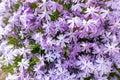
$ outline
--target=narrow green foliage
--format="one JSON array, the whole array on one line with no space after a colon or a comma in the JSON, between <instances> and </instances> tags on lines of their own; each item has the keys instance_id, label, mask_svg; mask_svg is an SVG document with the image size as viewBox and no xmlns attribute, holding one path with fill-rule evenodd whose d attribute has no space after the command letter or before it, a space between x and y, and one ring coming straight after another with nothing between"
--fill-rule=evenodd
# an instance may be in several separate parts
<instances>
[{"instance_id":1,"label":"narrow green foliage","mask_svg":"<svg viewBox=\"0 0 120 80\"><path fill-rule=\"evenodd\" d=\"M16 12L20 6L19 2L18 4L15 4L14 6Z\"/></svg>"},{"instance_id":2,"label":"narrow green foliage","mask_svg":"<svg viewBox=\"0 0 120 80\"><path fill-rule=\"evenodd\" d=\"M2 70L6 73L12 73L13 75L14 71L14 68L18 68L19 66L18 67L18 62L22 62L21 61L22 58L17 56L14 60L14 64L12 65L9 64L8 66L2 66Z\"/></svg>"},{"instance_id":3,"label":"narrow green foliage","mask_svg":"<svg viewBox=\"0 0 120 80\"><path fill-rule=\"evenodd\" d=\"M33 10L34 10L39 6L35 3L32 3L30 4Z\"/></svg>"},{"instance_id":4,"label":"narrow green foliage","mask_svg":"<svg viewBox=\"0 0 120 80\"><path fill-rule=\"evenodd\" d=\"M42 50L40 49L40 45L38 44L34 44L36 45L31 46L32 50L31 52L34 54L37 53L41 55L44 54L44 50Z\"/></svg>"},{"instance_id":5,"label":"narrow green foliage","mask_svg":"<svg viewBox=\"0 0 120 80\"><path fill-rule=\"evenodd\" d=\"M36 65L39 60L36 56L35 58L30 60L29 65L28 71L33 71L33 66Z\"/></svg>"},{"instance_id":6,"label":"narrow green foliage","mask_svg":"<svg viewBox=\"0 0 120 80\"><path fill-rule=\"evenodd\" d=\"M63 9L66 10L70 9L72 5L72 3L68 4L63 4Z\"/></svg>"},{"instance_id":7,"label":"narrow green foliage","mask_svg":"<svg viewBox=\"0 0 120 80\"><path fill-rule=\"evenodd\" d=\"M50 16L52 21L54 21L58 19L59 15L60 14L58 10L57 10L51 15Z\"/></svg>"},{"instance_id":8,"label":"narrow green foliage","mask_svg":"<svg viewBox=\"0 0 120 80\"><path fill-rule=\"evenodd\" d=\"M3 21L6 25L9 24L8 20L7 19Z\"/></svg>"},{"instance_id":9,"label":"narrow green foliage","mask_svg":"<svg viewBox=\"0 0 120 80\"><path fill-rule=\"evenodd\" d=\"M8 45L14 45L14 47L20 47L21 49L22 45L18 43L20 42L20 40L16 38L10 36L9 38L8 36L9 43L8 41Z\"/></svg>"},{"instance_id":10,"label":"narrow green foliage","mask_svg":"<svg viewBox=\"0 0 120 80\"><path fill-rule=\"evenodd\" d=\"M7 65L9 66L3 66L0 68L4 71L2 72L8 73L12 73L13 74L14 73L14 69L15 67L11 65Z\"/></svg>"}]
</instances>

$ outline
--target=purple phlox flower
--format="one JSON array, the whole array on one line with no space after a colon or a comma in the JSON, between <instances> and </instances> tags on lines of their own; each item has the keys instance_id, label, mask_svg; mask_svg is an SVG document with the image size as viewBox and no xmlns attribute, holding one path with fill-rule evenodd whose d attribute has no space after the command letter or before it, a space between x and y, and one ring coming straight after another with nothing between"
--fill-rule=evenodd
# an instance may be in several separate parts
<instances>
[{"instance_id":1,"label":"purple phlox flower","mask_svg":"<svg viewBox=\"0 0 120 80\"><path fill-rule=\"evenodd\" d=\"M74 67L75 63L75 60L71 58L71 59L64 61L63 67L64 66L66 68Z\"/></svg>"},{"instance_id":2,"label":"purple phlox flower","mask_svg":"<svg viewBox=\"0 0 120 80\"><path fill-rule=\"evenodd\" d=\"M61 33L62 32L68 29L69 28L65 26L68 26L65 19L61 18L58 18L58 22L57 25L59 25L60 29Z\"/></svg>"},{"instance_id":3,"label":"purple phlox flower","mask_svg":"<svg viewBox=\"0 0 120 80\"><path fill-rule=\"evenodd\" d=\"M80 67L78 68L83 71L85 73L86 77L90 76L90 72L91 74L94 70L94 67L93 62L90 61L90 57L88 56L79 56L79 61L76 62L76 65Z\"/></svg>"},{"instance_id":4,"label":"purple phlox flower","mask_svg":"<svg viewBox=\"0 0 120 80\"><path fill-rule=\"evenodd\" d=\"M45 32L46 33L43 33L48 35L52 33L51 28L53 27L54 23L50 22L45 23L47 24L43 23L43 27L42 25L43 29L46 29L44 30Z\"/></svg>"},{"instance_id":5,"label":"purple phlox flower","mask_svg":"<svg viewBox=\"0 0 120 80\"><path fill-rule=\"evenodd\" d=\"M45 40L45 41L43 45L44 48L46 48L46 50L53 50L54 49L54 45L56 45L56 41L55 40L54 41L52 37L47 37Z\"/></svg>"},{"instance_id":6,"label":"purple phlox flower","mask_svg":"<svg viewBox=\"0 0 120 80\"><path fill-rule=\"evenodd\" d=\"M96 25L98 24L98 20L91 19L87 21L85 20L82 21L82 26L83 30L87 31L85 32L89 32L96 33L97 31L97 26Z\"/></svg>"},{"instance_id":7,"label":"purple phlox flower","mask_svg":"<svg viewBox=\"0 0 120 80\"><path fill-rule=\"evenodd\" d=\"M115 34L113 34L109 36L110 40L110 41L115 42L119 42L117 38L117 35Z\"/></svg>"},{"instance_id":8,"label":"purple phlox flower","mask_svg":"<svg viewBox=\"0 0 120 80\"><path fill-rule=\"evenodd\" d=\"M105 42L109 42L109 40L110 42L109 37L112 33L107 31L105 33L104 32L102 36L103 40L101 41Z\"/></svg>"},{"instance_id":9,"label":"purple phlox flower","mask_svg":"<svg viewBox=\"0 0 120 80\"><path fill-rule=\"evenodd\" d=\"M53 62L56 58L55 54L51 52L47 52L49 53L46 53L45 57L48 62Z\"/></svg>"},{"instance_id":10,"label":"purple phlox flower","mask_svg":"<svg viewBox=\"0 0 120 80\"><path fill-rule=\"evenodd\" d=\"M61 54L60 56L61 51L58 49L56 49L52 51L54 55L57 59L61 58ZM58 50L59 50L59 51L58 52Z\"/></svg>"},{"instance_id":11,"label":"purple phlox flower","mask_svg":"<svg viewBox=\"0 0 120 80\"><path fill-rule=\"evenodd\" d=\"M114 42L110 42L112 43L106 43L105 46L104 52L107 53L108 51L109 55L115 56L114 55L120 52L119 49L120 51L119 45L118 47L118 43Z\"/></svg>"},{"instance_id":12,"label":"purple phlox flower","mask_svg":"<svg viewBox=\"0 0 120 80\"><path fill-rule=\"evenodd\" d=\"M24 80L34 80L28 73L24 78Z\"/></svg>"},{"instance_id":13,"label":"purple phlox flower","mask_svg":"<svg viewBox=\"0 0 120 80\"><path fill-rule=\"evenodd\" d=\"M79 32L79 38L88 38L88 33L84 30L80 31Z\"/></svg>"},{"instance_id":14,"label":"purple phlox flower","mask_svg":"<svg viewBox=\"0 0 120 80\"><path fill-rule=\"evenodd\" d=\"M6 3L2 1L0 4L0 15L1 15L8 11L10 9L7 9L7 4Z\"/></svg>"},{"instance_id":15,"label":"purple phlox flower","mask_svg":"<svg viewBox=\"0 0 120 80\"><path fill-rule=\"evenodd\" d=\"M101 49L103 48L102 45L94 44L92 44L93 50L93 52L91 53L96 54L100 54L100 55L104 53L105 52Z\"/></svg>"},{"instance_id":16,"label":"purple phlox flower","mask_svg":"<svg viewBox=\"0 0 120 80\"><path fill-rule=\"evenodd\" d=\"M93 6L95 2L98 2L95 0L88 0L86 3L86 7Z\"/></svg>"},{"instance_id":17,"label":"purple phlox flower","mask_svg":"<svg viewBox=\"0 0 120 80\"><path fill-rule=\"evenodd\" d=\"M16 57L17 56L20 54L20 49L14 49L11 54Z\"/></svg>"},{"instance_id":18,"label":"purple phlox flower","mask_svg":"<svg viewBox=\"0 0 120 80\"><path fill-rule=\"evenodd\" d=\"M90 8L89 6L85 12L86 13L85 17L89 17L87 16L91 15L93 19L97 19L99 17L98 13L99 9L99 7L94 7L90 6Z\"/></svg>"},{"instance_id":19,"label":"purple phlox flower","mask_svg":"<svg viewBox=\"0 0 120 80\"><path fill-rule=\"evenodd\" d=\"M51 20L50 15L51 15L53 14L49 11L45 10L40 13L42 14L39 14L39 16L41 19L46 18L44 19L48 21Z\"/></svg>"},{"instance_id":20,"label":"purple phlox flower","mask_svg":"<svg viewBox=\"0 0 120 80\"><path fill-rule=\"evenodd\" d=\"M43 64L40 62L38 62L33 68L33 69L38 75L40 72L41 67L42 68L44 64Z\"/></svg>"},{"instance_id":21,"label":"purple phlox flower","mask_svg":"<svg viewBox=\"0 0 120 80\"><path fill-rule=\"evenodd\" d=\"M44 65L44 57L39 55L37 56L41 64Z\"/></svg>"},{"instance_id":22,"label":"purple phlox flower","mask_svg":"<svg viewBox=\"0 0 120 80\"><path fill-rule=\"evenodd\" d=\"M29 14L24 13L24 14L20 16L20 20L21 22L24 26L23 27L27 28L27 17Z\"/></svg>"},{"instance_id":23,"label":"purple phlox flower","mask_svg":"<svg viewBox=\"0 0 120 80\"><path fill-rule=\"evenodd\" d=\"M98 74L97 77L96 75L94 79L97 80L108 80L107 76L103 76L101 75L99 76Z\"/></svg>"},{"instance_id":24,"label":"purple phlox flower","mask_svg":"<svg viewBox=\"0 0 120 80\"><path fill-rule=\"evenodd\" d=\"M77 74L70 74L72 75L68 74L67 75L66 80L77 80L76 75Z\"/></svg>"},{"instance_id":25,"label":"purple phlox flower","mask_svg":"<svg viewBox=\"0 0 120 80\"><path fill-rule=\"evenodd\" d=\"M22 56L26 58L27 56L26 55L31 53L31 49L30 49L26 47L23 47L19 49L19 55L24 55Z\"/></svg>"},{"instance_id":26,"label":"purple phlox flower","mask_svg":"<svg viewBox=\"0 0 120 80\"><path fill-rule=\"evenodd\" d=\"M8 40L5 40L1 42L0 45L0 53L4 53L5 49L6 45L7 47Z\"/></svg>"},{"instance_id":27,"label":"purple phlox flower","mask_svg":"<svg viewBox=\"0 0 120 80\"><path fill-rule=\"evenodd\" d=\"M80 8L84 5L78 3L74 5L71 7L72 12L73 11L76 11L81 12L82 10L82 8Z\"/></svg>"},{"instance_id":28,"label":"purple phlox flower","mask_svg":"<svg viewBox=\"0 0 120 80\"><path fill-rule=\"evenodd\" d=\"M2 54L0 57L1 60L5 60L4 65L8 66L8 64L13 64L14 56L12 53L13 51L13 45L7 45L7 41L3 41L5 42L2 42L0 46L2 50L3 51L0 51Z\"/></svg>"},{"instance_id":29,"label":"purple phlox flower","mask_svg":"<svg viewBox=\"0 0 120 80\"><path fill-rule=\"evenodd\" d=\"M106 9L101 9L100 11L101 15L100 13L101 18L103 18L103 19L110 14L110 10L109 9L105 10Z\"/></svg>"},{"instance_id":30,"label":"purple phlox flower","mask_svg":"<svg viewBox=\"0 0 120 80\"><path fill-rule=\"evenodd\" d=\"M12 33L11 31L12 31L13 28L12 28L12 25L11 24L6 25L6 27L4 28L4 35L11 35ZM13 33L14 33L14 32Z\"/></svg>"},{"instance_id":31,"label":"purple phlox flower","mask_svg":"<svg viewBox=\"0 0 120 80\"><path fill-rule=\"evenodd\" d=\"M112 57L114 58L113 61L119 69L120 67L120 54L116 54L116 55Z\"/></svg>"},{"instance_id":32,"label":"purple phlox flower","mask_svg":"<svg viewBox=\"0 0 120 80\"><path fill-rule=\"evenodd\" d=\"M5 16L0 16L0 25L1 27L6 25L3 20L5 20L4 17Z\"/></svg>"},{"instance_id":33,"label":"purple phlox flower","mask_svg":"<svg viewBox=\"0 0 120 80\"><path fill-rule=\"evenodd\" d=\"M80 44L79 43L75 44L75 45L70 47L71 49L70 53L69 51L70 57L74 57L79 54L77 53L80 52L81 52Z\"/></svg>"},{"instance_id":34,"label":"purple phlox flower","mask_svg":"<svg viewBox=\"0 0 120 80\"><path fill-rule=\"evenodd\" d=\"M117 31L116 30L120 29L120 19L118 18L117 18L113 20L108 21L110 22L108 23L112 26L110 26L111 30Z\"/></svg>"},{"instance_id":35,"label":"purple phlox flower","mask_svg":"<svg viewBox=\"0 0 120 80\"><path fill-rule=\"evenodd\" d=\"M56 69L61 70L63 67L63 65L60 59L58 59L56 65L55 63L55 68L58 68Z\"/></svg>"},{"instance_id":36,"label":"purple phlox flower","mask_svg":"<svg viewBox=\"0 0 120 80\"><path fill-rule=\"evenodd\" d=\"M43 45L42 40L43 42L43 34L39 33L36 33L32 35L32 40L33 38L36 42L37 43Z\"/></svg>"},{"instance_id":37,"label":"purple phlox flower","mask_svg":"<svg viewBox=\"0 0 120 80\"><path fill-rule=\"evenodd\" d=\"M41 74L39 74L35 76L35 79L38 80L45 80L43 75Z\"/></svg>"},{"instance_id":38,"label":"purple phlox flower","mask_svg":"<svg viewBox=\"0 0 120 80\"><path fill-rule=\"evenodd\" d=\"M61 46L61 48L66 47L66 44L64 43L69 43L69 39L65 37L67 36L64 35L60 35L57 37L58 39L56 42L56 43L57 46Z\"/></svg>"},{"instance_id":39,"label":"purple phlox flower","mask_svg":"<svg viewBox=\"0 0 120 80\"><path fill-rule=\"evenodd\" d=\"M16 4L17 4L17 0L2 0L2 2L5 2L9 8L13 7L15 3Z\"/></svg>"},{"instance_id":40,"label":"purple phlox flower","mask_svg":"<svg viewBox=\"0 0 120 80\"><path fill-rule=\"evenodd\" d=\"M109 74L111 72L112 68L112 62L109 60L103 58L103 57L99 57L95 60L96 62L96 68L95 72L96 70L95 75L97 71L97 74L101 75L105 74Z\"/></svg>"},{"instance_id":41,"label":"purple phlox flower","mask_svg":"<svg viewBox=\"0 0 120 80\"><path fill-rule=\"evenodd\" d=\"M57 3L53 1L49 0L47 3L47 9L52 12L55 12L57 8Z\"/></svg>"},{"instance_id":42,"label":"purple phlox flower","mask_svg":"<svg viewBox=\"0 0 120 80\"><path fill-rule=\"evenodd\" d=\"M65 35L69 37L69 41L72 42L72 41L77 42L77 37L79 33L79 31L77 29L74 33L73 30L71 30L71 31L66 33Z\"/></svg>"},{"instance_id":43,"label":"purple phlox flower","mask_svg":"<svg viewBox=\"0 0 120 80\"><path fill-rule=\"evenodd\" d=\"M60 12L62 12L63 8L63 6L59 4L57 4L57 10Z\"/></svg>"},{"instance_id":44,"label":"purple phlox flower","mask_svg":"<svg viewBox=\"0 0 120 80\"><path fill-rule=\"evenodd\" d=\"M117 80L119 79L115 76L110 79L111 80Z\"/></svg>"},{"instance_id":45,"label":"purple phlox flower","mask_svg":"<svg viewBox=\"0 0 120 80\"><path fill-rule=\"evenodd\" d=\"M80 0L72 0L72 2L77 3L81 2L80 1ZM83 1L85 0L82 0Z\"/></svg>"},{"instance_id":46,"label":"purple phlox flower","mask_svg":"<svg viewBox=\"0 0 120 80\"><path fill-rule=\"evenodd\" d=\"M2 37L4 34L4 27L3 29L0 25L0 39L2 39Z\"/></svg>"},{"instance_id":47,"label":"purple phlox flower","mask_svg":"<svg viewBox=\"0 0 120 80\"><path fill-rule=\"evenodd\" d=\"M57 69L56 70L56 74L59 76L56 78L60 78L60 80L64 78L65 78L66 73L68 73L68 70L64 68L59 68Z\"/></svg>"},{"instance_id":48,"label":"purple phlox flower","mask_svg":"<svg viewBox=\"0 0 120 80\"><path fill-rule=\"evenodd\" d=\"M28 0L25 2L35 3L39 2L39 0Z\"/></svg>"},{"instance_id":49,"label":"purple phlox flower","mask_svg":"<svg viewBox=\"0 0 120 80\"><path fill-rule=\"evenodd\" d=\"M92 44L83 42L80 44L81 50L82 51L90 52L91 45Z\"/></svg>"},{"instance_id":50,"label":"purple phlox flower","mask_svg":"<svg viewBox=\"0 0 120 80\"><path fill-rule=\"evenodd\" d=\"M23 60L20 62L18 62L18 64L20 67L19 66L19 71L23 72L25 70L23 69L28 69L29 65L29 60L25 59L21 59Z\"/></svg>"},{"instance_id":51,"label":"purple phlox flower","mask_svg":"<svg viewBox=\"0 0 120 80\"><path fill-rule=\"evenodd\" d=\"M109 6L114 10L120 10L120 8L117 6L120 6L120 1L118 0L109 0L111 1L107 1L106 4L108 6Z\"/></svg>"},{"instance_id":52,"label":"purple phlox flower","mask_svg":"<svg viewBox=\"0 0 120 80\"><path fill-rule=\"evenodd\" d=\"M80 27L81 23L80 24L81 20L80 18L76 16L76 17L71 18L73 19L68 19L67 22L69 24L69 28L72 29L76 27Z\"/></svg>"},{"instance_id":53,"label":"purple phlox flower","mask_svg":"<svg viewBox=\"0 0 120 80\"><path fill-rule=\"evenodd\" d=\"M10 54L8 54L5 56L4 57L5 60L3 65L4 65L8 66L9 64L13 65L14 63L14 56L9 53Z\"/></svg>"},{"instance_id":54,"label":"purple phlox flower","mask_svg":"<svg viewBox=\"0 0 120 80\"><path fill-rule=\"evenodd\" d=\"M57 22L54 22L54 26L55 24L54 28L54 32L56 35L58 31L62 31L63 30L60 25L59 21L55 21Z\"/></svg>"},{"instance_id":55,"label":"purple phlox flower","mask_svg":"<svg viewBox=\"0 0 120 80\"><path fill-rule=\"evenodd\" d=\"M19 17L20 13L21 12L14 12L12 17L11 15L8 21L10 24L14 26L14 24L18 25L19 23L19 19L20 15Z\"/></svg>"}]
</instances>

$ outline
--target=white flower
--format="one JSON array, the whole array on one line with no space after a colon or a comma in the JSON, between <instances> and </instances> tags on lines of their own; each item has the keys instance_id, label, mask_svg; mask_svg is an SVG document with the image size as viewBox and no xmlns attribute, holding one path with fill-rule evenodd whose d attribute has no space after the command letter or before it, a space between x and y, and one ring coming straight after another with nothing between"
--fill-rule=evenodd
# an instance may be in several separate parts
<instances>
[{"instance_id":1,"label":"white flower","mask_svg":"<svg viewBox=\"0 0 120 80\"><path fill-rule=\"evenodd\" d=\"M4 27L3 29L0 25L0 39L2 39L2 35L4 35Z\"/></svg>"},{"instance_id":2,"label":"white flower","mask_svg":"<svg viewBox=\"0 0 120 80\"><path fill-rule=\"evenodd\" d=\"M36 42L37 43L38 43L42 44L43 38L42 39L43 35L44 34L39 33L35 33L37 34L32 35L32 37Z\"/></svg>"},{"instance_id":3,"label":"white flower","mask_svg":"<svg viewBox=\"0 0 120 80\"><path fill-rule=\"evenodd\" d=\"M6 80L20 80L18 79L19 77L19 76L15 74L11 75L13 74L8 73L8 77L7 75Z\"/></svg>"},{"instance_id":4,"label":"white flower","mask_svg":"<svg viewBox=\"0 0 120 80\"><path fill-rule=\"evenodd\" d=\"M45 55L46 60L49 62L53 62L56 58L57 57L53 54L55 53L49 52Z\"/></svg>"},{"instance_id":5,"label":"white flower","mask_svg":"<svg viewBox=\"0 0 120 80\"><path fill-rule=\"evenodd\" d=\"M81 7L82 5L78 3L74 5L70 8L72 9L70 10L77 11L81 12L82 11Z\"/></svg>"},{"instance_id":6,"label":"white flower","mask_svg":"<svg viewBox=\"0 0 120 80\"><path fill-rule=\"evenodd\" d=\"M90 74L91 73L94 71L94 67L92 62L89 60L91 58L88 56L80 56L79 58L80 60L76 62L76 65L79 66L80 70L84 71L86 77L88 77Z\"/></svg>"},{"instance_id":7,"label":"white flower","mask_svg":"<svg viewBox=\"0 0 120 80\"><path fill-rule=\"evenodd\" d=\"M49 15L51 15L53 14L49 11L46 10L42 11L41 15L40 13L39 16L42 20L44 17L47 21L51 19Z\"/></svg>"},{"instance_id":8,"label":"white flower","mask_svg":"<svg viewBox=\"0 0 120 80\"><path fill-rule=\"evenodd\" d=\"M120 48L118 47L118 43L112 42L113 43L109 43L105 44L105 48L104 51L105 53L109 52L109 55L114 55L115 53L119 53Z\"/></svg>"},{"instance_id":9,"label":"white flower","mask_svg":"<svg viewBox=\"0 0 120 80\"><path fill-rule=\"evenodd\" d=\"M19 70L22 71L24 70L22 69L27 69L29 66L29 60L24 59L23 58L21 62L18 62L19 67L20 65Z\"/></svg>"},{"instance_id":10,"label":"white flower","mask_svg":"<svg viewBox=\"0 0 120 80\"><path fill-rule=\"evenodd\" d=\"M104 18L110 13L109 8L108 10L102 9L100 10L101 14L101 17Z\"/></svg>"},{"instance_id":11,"label":"white flower","mask_svg":"<svg viewBox=\"0 0 120 80\"><path fill-rule=\"evenodd\" d=\"M30 49L26 47L21 47L23 48L19 48L19 55L23 55L24 58L26 58L26 53L30 54L31 53L31 49Z\"/></svg>"},{"instance_id":12,"label":"white flower","mask_svg":"<svg viewBox=\"0 0 120 80\"><path fill-rule=\"evenodd\" d=\"M81 21L79 17L74 17L74 18L67 20L67 21L69 25L70 23L69 28L73 29L75 27L80 27L80 21Z\"/></svg>"},{"instance_id":13,"label":"white flower","mask_svg":"<svg viewBox=\"0 0 120 80\"><path fill-rule=\"evenodd\" d=\"M111 72L112 68L112 62L111 62L108 60L106 60L102 57L98 57L96 60L97 65L96 63L96 69L97 73L101 75L105 74L109 74Z\"/></svg>"},{"instance_id":14,"label":"white flower","mask_svg":"<svg viewBox=\"0 0 120 80\"><path fill-rule=\"evenodd\" d=\"M95 7L88 7L85 13L89 14L93 14L98 11Z\"/></svg>"},{"instance_id":15,"label":"white flower","mask_svg":"<svg viewBox=\"0 0 120 80\"><path fill-rule=\"evenodd\" d=\"M56 38L58 38L58 42L57 40L56 45L63 47L61 48L66 47L66 44L64 43L69 43L69 39L65 38L67 36L61 35L60 35Z\"/></svg>"}]
</instances>

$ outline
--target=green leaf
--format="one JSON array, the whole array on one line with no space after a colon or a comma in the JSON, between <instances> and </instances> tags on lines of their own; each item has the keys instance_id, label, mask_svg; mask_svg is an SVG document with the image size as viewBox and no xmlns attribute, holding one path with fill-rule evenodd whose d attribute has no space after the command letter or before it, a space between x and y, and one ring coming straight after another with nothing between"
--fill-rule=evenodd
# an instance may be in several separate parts
<instances>
[{"instance_id":1,"label":"green leaf","mask_svg":"<svg viewBox=\"0 0 120 80\"><path fill-rule=\"evenodd\" d=\"M14 60L14 66L17 67L18 67L18 62L21 62L22 58L19 56L17 56Z\"/></svg>"},{"instance_id":2,"label":"green leaf","mask_svg":"<svg viewBox=\"0 0 120 80\"><path fill-rule=\"evenodd\" d=\"M36 65L39 60L36 56L35 58L30 60L29 65L28 71L33 71L33 66Z\"/></svg>"},{"instance_id":3,"label":"green leaf","mask_svg":"<svg viewBox=\"0 0 120 80\"><path fill-rule=\"evenodd\" d=\"M16 11L17 11L20 6L20 4L15 4L14 7Z\"/></svg>"},{"instance_id":4,"label":"green leaf","mask_svg":"<svg viewBox=\"0 0 120 80\"><path fill-rule=\"evenodd\" d=\"M6 66L5 65L1 67L4 72L7 73L12 73L13 75L14 71L14 68L18 68L19 66L18 67L18 63L19 61L20 63L22 58L18 56L14 59L14 64L12 65L8 64L10 65Z\"/></svg>"},{"instance_id":5,"label":"green leaf","mask_svg":"<svg viewBox=\"0 0 120 80\"><path fill-rule=\"evenodd\" d=\"M7 25L9 23L8 20L4 20L3 22Z\"/></svg>"},{"instance_id":6,"label":"green leaf","mask_svg":"<svg viewBox=\"0 0 120 80\"><path fill-rule=\"evenodd\" d=\"M14 47L20 47L21 49L22 45L20 44L19 43L19 39L15 38L10 36L9 38L8 36L9 43L8 41L8 45L14 45Z\"/></svg>"},{"instance_id":7,"label":"green leaf","mask_svg":"<svg viewBox=\"0 0 120 80\"><path fill-rule=\"evenodd\" d=\"M63 9L67 10L71 8L72 4L72 3L68 4L63 4Z\"/></svg>"},{"instance_id":8,"label":"green leaf","mask_svg":"<svg viewBox=\"0 0 120 80\"><path fill-rule=\"evenodd\" d=\"M1 68L4 72L8 73L12 73L13 75L14 71L14 66L8 65L10 66L2 66Z\"/></svg>"},{"instance_id":9,"label":"green leaf","mask_svg":"<svg viewBox=\"0 0 120 80\"><path fill-rule=\"evenodd\" d=\"M33 46L30 47L34 49L31 51L33 54L38 53L40 49L40 45L36 44Z\"/></svg>"},{"instance_id":10,"label":"green leaf","mask_svg":"<svg viewBox=\"0 0 120 80\"><path fill-rule=\"evenodd\" d=\"M40 45L38 44L33 45L31 46L32 50L31 52L34 54L37 53L42 55L43 53L44 55L44 50L42 50L40 49Z\"/></svg>"},{"instance_id":11,"label":"green leaf","mask_svg":"<svg viewBox=\"0 0 120 80\"><path fill-rule=\"evenodd\" d=\"M58 19L59 15L60 14L58 10L57 10L51 15L50 16L52 21L54 21Z\"/></svg>"},{"instance_id":12,"label":"green leaf","mask_svg":"<svg viewBox=\"0 0 120 80\"><path fill-rule=\"evenodd\" d=\"M33 10L34 10L39 6L35 3L32 3L30 4Z\"/></svg>"},{"instance_id":13,"label":"green leaf","mask_svg":"<svg viewBox=\"0 0 120 80\"><path fill-rule=\"evenodd\" d=\"M8 41L9 40L8 44L12 44L16 45L18 41L17 39L12 37L8 37Z\"/></svg>"},{"instance_id":14,"label":"green leaf","mask_svg":"<svg viewBox=\"0 0 120 80\"><path fill-rule=\"evenodd\" d=\"M39 29L39 32L42 34L44 34L44 29Z\"/></svg>"}]
</instances>

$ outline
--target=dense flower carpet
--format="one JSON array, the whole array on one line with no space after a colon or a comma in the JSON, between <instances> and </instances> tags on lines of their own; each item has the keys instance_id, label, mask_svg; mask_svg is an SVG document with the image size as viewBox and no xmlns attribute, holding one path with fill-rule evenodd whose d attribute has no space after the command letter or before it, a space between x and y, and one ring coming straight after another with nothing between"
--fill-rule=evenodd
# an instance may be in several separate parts
<instances>
[{"instance_id":1,"label":"dense flower carpet","mask_svg":"<svg viewBox=\"0 0 120 80\"><path fill-rule=\"evenodd\" d=\"M0 69L7 74L5 80L120 80L120 0L1 0L0 5Z\"/></svg>"}]
</instances>

